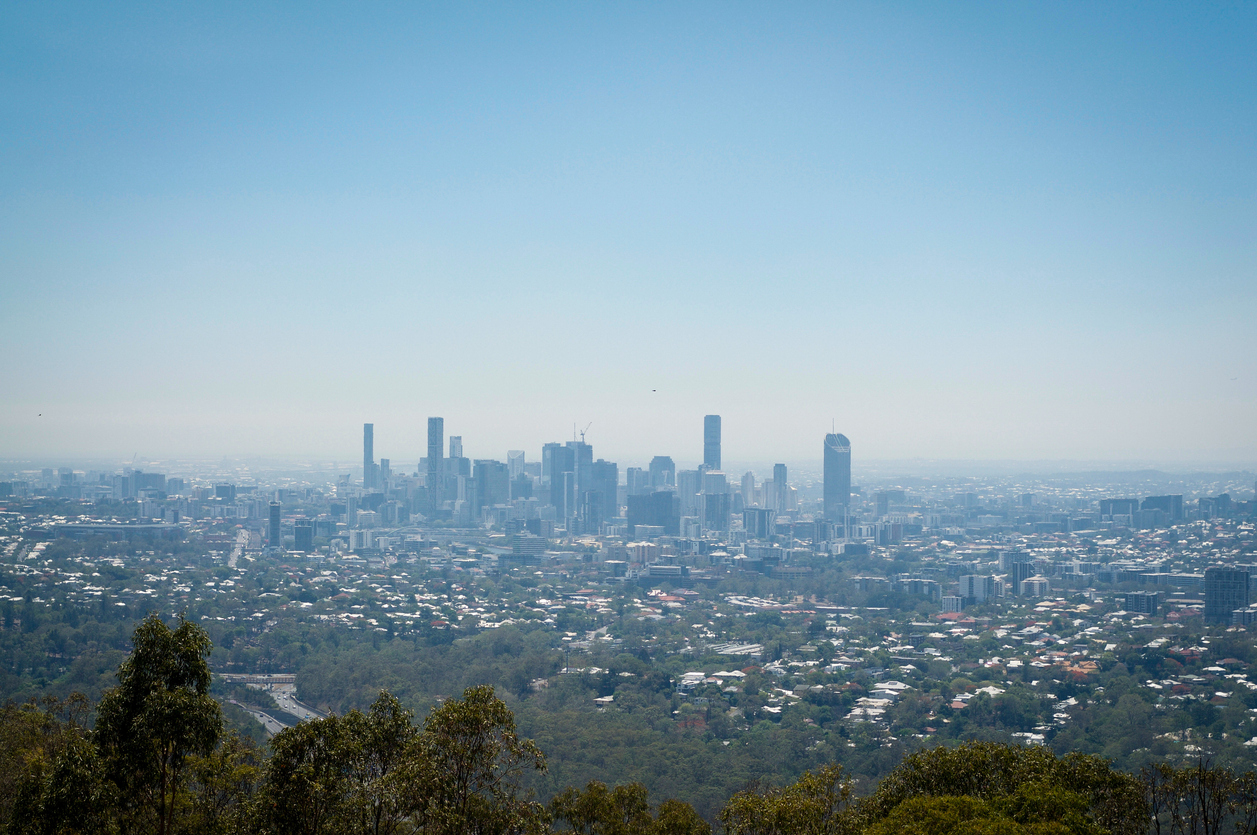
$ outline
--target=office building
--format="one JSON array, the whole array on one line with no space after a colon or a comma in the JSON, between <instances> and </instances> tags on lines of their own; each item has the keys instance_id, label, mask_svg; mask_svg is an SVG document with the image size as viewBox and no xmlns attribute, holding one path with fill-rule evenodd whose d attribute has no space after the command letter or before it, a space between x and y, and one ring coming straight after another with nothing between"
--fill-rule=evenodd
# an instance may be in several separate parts
<instances>
[{"instance_id":1,"label":"office building","mask_svg":"<svg viewBox=\"0 0 1257 835\"><path fill-rule=\"evenodd\" d=\"M649 472L641 468L633 467L626 468L626 495L643 495L652 491L651 486Z\"/></svg>"},{"instance_id":2,"label":"office building","mask_svg":"<svg viewBox=\"0 0 1257 835\"><path fill-rule=\"evenodd\" d=\"M458 459L463 458L463 445L461 436L450 436L449 441L449 457L453 459Z\"/></svg>"},{"instance_id":3,"label":"office building","mask_svg":"<svg viewBox=\"0 0 1257 835\"><path fill-rule=\"evenodd\" d=\"M767 539L772 536L774 532L773 527L776 515L774 511L768 508L753 507L742 510L743 524L748 539Z\"/></svg>"},{"instance_id":4,"label":"office building","mask_svg":"<svg viewBox=\"0 0 1257 835\"><path fill-rule=\"evenodd\" d=\"M676 486L676 468L672 459L667 456L655 456L651 461L649 467L651 489L658 490Z\"/></svg>"},{"instance_id":5,"label":"office building","mask_svg":"<svg viewBox=\"0 0 1257 835\"><path fill-rule=\"evenodd\" d=\"M845 435L835 433L826 435L824 441L823 476L823 511L826 519L832 522L842 521L847 513L850 502L851 476L851 443Z\"/></svg>"},{"instance_id":6,"label":"office building","mask_svg":"<svg viewBox=\"0 0 1257 835\"><path fill-rule=\"evenodd\" d=\"M701 492L713 494L727 494L729 489L727 478L723 472L716 470L708 470L701 473Z\"/></svg>"},{"instance_id":7,"label":"office building","mask_svg":"<svg viewBox=\"0 0 1257 835\"><path fill-rule=\"evenodd\" d=\"M444 432L443 417L429 417L428 422L427 453L426 464L426 477L425 481L430 511L436 511L441 507L444 501L444 475L443 458Z\"/></svg>"},{"instance_id":8,"label":"office building","mask_svg":"<svg viewBox=\"0 0 1257 835\"><path fill-rule=\"evenodd\" d=\"M661 527L666 535L677 536L679 531L678 496L672 491L660 491L644 495L632 495L628 496L627 517L627 524L631 538L638 536L637 530L638 526Z\"/></svg>"},{"instance_id":9,"label":"office building","mask_svg":"<svg viewBox=\"0 0 1257 835\"><path fill-rule=\"evenodd\" d=\"M294 547L296 551L307 553L313 552L314 548L314 522L310 520L297 520L294 525Z\"/></svg>"},{"instance_id":10,"label":"office building","mask_svg":"<svg viewBox=\"0 0 1257 835\"><path fill-rule=\"evenodd\" d=\"M507 464L510 477L513 481L525 473L525 451L521 450L510 450L507 454Z\"/></svg>"},{"instance_id":11,"label":"office building","mask_svg":"<svg viewBox=\"0 0 1257 835\"><path fill-rule=\"evenodd\" d=\"M1154 592L1135 591L1125 593L1123 607L1127 612L1154 615L1158 612L1160 601L1160 593Z\"/></svg>"},{"instance_id":12,"label":"office building","mask_svg":"<svg viewBox=\"0 0 1257 835\"><path fill-rule=\"evenodd\" d=\"M959 589L958 596L964 599L966 605L982 603L989 599L994 599L996 595L995 577L987 575L964 575L959 578Z\"/></svg>"},{"instance_id":13,"label":"office building","mask_svg":"<svg viewBox=\"0 0 1257 835\"><path fill-rule=\"evenodd\" d=\"M1100 507L1101 521L1110 521L1120 524L1131 524L1139 508L1139 499L1122 499L1103 499L1099 501Z\"/></svg>"},{"instance_id":14,"label":"office building","mask_svg":"<svg viewBox=\"0 0 1257 835\"><path fill-rule=\"evenodd\" d=\"M131 475L134 492L138 495L141 491L148 490L164 493L166 489L166 478L164 474L158 473L146 473L140 470L134 470ZM73 471L58 474L64 486L71 486L73 482Z\"/></svg>"},{"instance_id":15,"label":"office building","mask_svg":"<svg viewBox=\"0 0 1257 835\"><path fill-rule=\"evenodd\" d=\"M282 548L283 543L281 531L281 503L277 501L271 501L269 507L268 545L272 548L278 549Z\"/></svg>"},{"instance_id":16,"label":"office building","mask_svg":"<svg viewBox=\"0 0 1257 835\"><path fill-rule=\"evenodd\" d=\"M476 460L472 466L474 490L473 507L477 515L486 507L508 504L510 500L510 482L508 465L495 460Z\"/></svg>"},{"instance_id":17,"label":"office building","mask_svg":"<svg viewBox=\"0 0 1257 835\"><path fill-rule=\"evenodd\" d=\"M704 419L704 434L703 461L706 468L713 470L721 470L721 419L719 415L706 415Z\"/></svg>"},{"instance_id":18,"label":"office building","mask_svg":"<svg viewBox=\"0 0 1257 835\"><path fill-rule=\"evenodd\" d=\"M732 497L728 492L721 493L705 493L701 495L702 509L702 527L706 530L725 532L729 530Z\"/></svg>"},{"instance_id":19,"label":"office building","mask_svg":"<svg viewBox=\"0 0 1257 835\"><path fill-rule=\"evenodd\" d=\"M585 533L596 533L600 524L619 516L619 507L617 498L618 480L618 467L616 463L599 459L592 463L590 481L585 491Z\"/></svg>"},{"instance_id":20,"label":"office building","mask_svg":"<svg viewBox=\"0 0 1257 835\"><path fill-rule=\"evenodd\" d=\"M582 493L589 489L592 476L593 457L592 446L582 441L569 441L564 445L573 451L574 459L573 471L575 475L575 488L578 493Z\"/></svg>"},{"instance_id":21,"label":"office building","mask_svg":"<svg viewBox=\"0 0 1257 835\"><path fill-rule=\"evenodd\" d=\"M895 489L891 490L879 491L874 494L875 515L879 518L889 515L895 505L904 505L907 501L906 493L902 490Z\"/></svg>"},{"instance_id":22,"label":"office building","mask_svg":"<svg viewBox=\"0 0 1257 835\"><path fill-rule=\"evenodd\" d=\"M375 473L375 466L373 450L373 423L364 423L363 428L363 488L369 491L376 486Z\"/></svg>"},{"instance_id":23,"label":"office building","mask_svg":"<svg viewBox=\"0 0 1257 835\"><path fill-rule=\"evenodd\" d=\"M999 570L1006 575L1006 582L1014 594L1021 594L1022 582L1035 575L1033 559L1029 553L1024 551L1013 550L1000 553L998 559Z\"/></svg>"},{"instance_id":24,"label":"office building","mask_svg":"<svg viewBox=\"0 0 1257 835\"><path fill-rule=\"evenodd\" d=\"M931 600L938 600L941 595L941 587L938 581L924 578L909 577L899 579L893 584L896 590L909 594L923 596Z\"/></svg>"},{"instance_id":25,"label":"office building","mask_svg":"<svg viewBox=\"0 0 1257 835\"><path fill-rule=\"evenodd\" d=\"M748 471L743 476L740 483L740 490L744 507L751 507L757 505L756 488L754 472Z\"/></svg>"},{"instance_id":26,"label":"office building","mask_svg":"<svg viewBox=\"0 0 1257 835\"><path fill-rule=\"evenodd\" d=\"M1230 624L1234 610L1246 608L1249 604L1249 573L1246 569L1214 567L1206 569L1204 578L1205 596L1205 606L1204 617L1206 622Z\"/></svg>"},{"instance_id":27,"label":"office building","mask_svg":"<svg viewBox=\"0 0 1257 835\"><path fill-rule=\"evenodd\" d=\"M698 502L698 495L701 489L701 474L699 470L687 470L676 473L677 493L679 499L681 516L697 516Z\"/></svg>"},{"instance_id":28,"label":"office building","mask_svg":"<svg viewBox=\"0 0 1257 835\"><path fill-rule=\"evenodd\" d=\"M1040 575L1036 575L1021 581L1018 591L1021 596L1034 598L1047 596L1050 592L1050 580Z\"/></svg>"},{"instance_id":29,"label":"office building","mask_svg":"<svg viewBox=\"0 0 1257 835\"><path fill-rule=\"evenodd\" d=\"M1164 513L1170 523L1183 521L1184 517L1183 496L1179 495L1170 495L1146 497L1141 503L1140 511L1159 511Z\"/></svg>"},{"instance_id":30,"label":"office building","mask_svg":"<svg viewBox=\"0 0 1257 835\"><path fill-rule=\"evenodd\" d=\"M549 502L556 510L556 514L559 519L565 520L575 513L575 498L574 487L575 481L576 451L572 448L559 443L549 443L544 445L542 453L542 480L549 490Z\"/></svg>"},{"instance_id":31,"label":"office building","mask_svg":"<svg viewBox=\"0 0 1257 835\"><path fill-rule=\"evenodd\" d=\"M718 531L728 531L732 500L727 479L724 473L718 470L703 470L701 474L701 494L700 503L702 527L707 530Z\"/></svg>"},{"instance_id":32,"label":"office building","mask_svg":"<svg viewBox=\"0 0 1257 835\"><path fill-rule=\"evenodd\" d=\"M784 513L790 509L788 478L787 468L785 464L775 464L773 468L772 489L772 496L765 499L768 506L779 513Z\"/></svg>"}]
</instances>

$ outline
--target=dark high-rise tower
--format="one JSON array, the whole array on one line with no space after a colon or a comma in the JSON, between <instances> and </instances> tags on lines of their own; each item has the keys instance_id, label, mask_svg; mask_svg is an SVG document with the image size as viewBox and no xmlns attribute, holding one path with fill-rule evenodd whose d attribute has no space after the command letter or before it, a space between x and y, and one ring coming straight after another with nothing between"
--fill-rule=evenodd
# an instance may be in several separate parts
<instances>
[{"instance_id":1,"label":"dark high-rise tower","mask_svg":"<svg viewBox=\"0 0 1257 835\"><path fill-rule=\"evenodd\" d=\"M273 548L277 549L282 547L281 525L281 503L277 501L272 501L269 505L269 518L268 545Z\"/></svg>"},{"instance_id":2,"label":"dark high-rise tower","mask_svg":"<svg viewBox=\"0 0 1257 835\"><path fill-rule=\"evenodd\" d=\"M444 438L443 417L429 417L428 422L428 430L426 468L426 478L425 482L430 505L434 509L439 508L444 500L443 491L444 474L442 465Z\"/></svg>"},{"instance_id":3,"label":"dark high-rise tower","mask_svg":"<svg viewBox=\"0 0 1257 835\"><path fill-rule=\"evenodd\" d=\"M851 469L851 451L850 442L845 435L833 433L825 435L824 444L823 475L824 480L823 493L824 516L831 522L842 519L850 503Z\"/></svg>"},{"instance_id":4,"label":"dark high-rise tower","mask_svg":"<svg viewBox=\"0 0 1257 835\"><path fill-rule=\"evenodd\" d=\"M364 462L363 483L364 489L369 490L376 486L375 481L375 465L373 451L373 423L365 423L363 428Z\"/></svg>"},{"instance_id":5,"label":"dark high-rise tower","mask_svg":"<svg viewBox=\"0 0 1257 835\"><path fill-rule=\"evenodd\" d=\"M295 550L306 553L311 553L314 549L313 543L314 539L314 522L309 520L297 520L294 525L295 545L294 543Z\"/></svg>"},{"instance_id":6,"label":"dark high-rise tower","mask_svg":"<svg viewBox=\"0 0 1257 835\"><path fill-rule=\"evenodd\" d=\"M704 419L704 455L703 460L708 469L721 470L721 419L719 415L706 415Z\"/></svg>"}]
</instances>

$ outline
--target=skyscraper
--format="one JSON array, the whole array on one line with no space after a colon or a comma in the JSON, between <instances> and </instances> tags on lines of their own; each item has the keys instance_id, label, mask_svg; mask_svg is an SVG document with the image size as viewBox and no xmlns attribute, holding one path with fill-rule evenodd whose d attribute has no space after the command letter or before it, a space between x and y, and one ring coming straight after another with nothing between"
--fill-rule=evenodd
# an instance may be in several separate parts
<instances>
[{"instance_id":1,"label":"skyscraper","mask_svg":"<svg viewBox=\"0 0 1257 835\"><path fill-rule=\"evenodd\" d=\"M744 507L750 507L756 504L756 490L754 473L748 470L741 479L741 490Z\"/></svg>"},{"instance_id":2,"label":"skyscraper","mask_svg":"<svg viewBox=\"0 0 1257 835\"><path fill-rule=\"evenodd\" d=\"M310 520L297 520L294 525L295 543L295 550L300 552L311 553L314 549L313 545L314 535L314 522Z\"/></svg>"},{"instance_id":3,"label":"skyscraper","mask_svg":"<svg viewBox=\"0 0 1257 835\"><path fill-rule=\"evenodd\" d=\"M364 455L363 470L363 488L369 490L375 487L375 467L373 449L373 423L364 423L363 432Z\"/></svg>"},{"instance_id":4,"label":"skyscraper","mask_svg":"<svg viewBox=\"0 0 1257 835\"><path fill-rule=\"evenodd\" d=\"M698 495L701 489L701 472L697 470L685 470L676 473L677 487L677 492L679 499L679 511L681 516L692 516L697 515L699 503Z\"/></svg>"},{"instance_id":5,"label":"skyscraper","mask_svg":"<svg viewBox=\"0 0 1257 835\"><path fill-rule=\"evenodd\" d=\"M444 434L443 417L429 417L428 422L428 430L426 468L426 485L430 508L434 510L440 507L444 500L443 491L443 469L442 465Z\"/></svg>"},{"instance_id":6,"label":"skyscraper","mask_svg":"<svg viewBox=\"0 0 1257 835\"><path fill-rule=\"evenodd\" d=\"M542 452L543 482L548 484L550 504L554 506L559 516L565 519L574 511L575 496L572 491L575 479L574 472L576 468L576 451L571 447L556 442L545 444Z\"/></svg>"},{"instance_id":7,"label":"skyscraper","mask_svg":"<svg viewBox=\"0 0 1257 835\"><path fill-rule=\"evenodd\" d=\"M767 539L772 536L775 517L775 512L768 508L756 508L743 509L743 518L744 528L749 538L754 539Z\"/></svg>"},{"instance_id":8,"label":"skyscraper","mask_svg":"<svg viewBox=\"0 0 1257 835\"><path fill-rule=\"evenodd\" d=\"M507 464L509 473L509 477L513 480L517 478L525 472L525 451L521 450L510 450L507 454Z\"/></svg>"},{"instance_id":9,"label":"skyscraper","mask_svg":"<svg viewBox=\"0 0 1257 835\"><path fill-rule=\"evenodd\" d=\"M626 468L627 495L644 495L651 492L651 486L649 477L649 473L641 468L633 467Z\"/></svg>"},{"instance_id":10,"label":"skyscraper","mask_svg":"<svg viewBox=\"0 0 1257 835\"><path fill-rule=\"evenodd\" d=\"M483 508L508 503L510 499L510 487L509 470L507 465L495 460L477 460L473 463L472 470L474 475L475 491L473 506L478 514Z\"/></svg>"},{"instance_id":11,"label":"skyscraper","mask_svg":"<svg viewBox=\"0 0 1257 835\"><path fill-rule=\"evenodd\" d=\"M676 536L679 531L679 513L676 493L672 491L657 491L650 494L628 496L627 519L630 536L638 536L637 527L643 525L663 527L665 535Z\"/></svg>"},{"instance_id":12,"label":"skyscraper","mask_svg":"<svg viewBox=\"0 0 1257 835\"><path fill-rule=\"evenodd\" d=\"M599 459L592 462L590 481L588 485L583 485L582 509L586 526L584 533L598 533L598 525L618 516L619 510L617 491L618 487L618 467L616 463Z\"/></svg>"},{"instance_id":13,"label":"skyscraper","mask_svg":"<svg viewBox=\"0 0 1257 835\"><path fill-rule=\"evenodd\" d=\"M591 445L584 442L585 441L567 441L565 447L573 450L574 460L573 472L574 476L574 494L575 502L569 510L574 514L580 501L580 495L589 489L592 481L592 468L594 460Z\"/></svg>"},{"instance_id":14,"label":"skyscraper","mask_svg":"<svg viewBox=\"0 0 1257 835\"><path fill-rule=\"evenodd\" d=\"M699 501L702 527L707 530L728 531L731 500L727 478L723 472L716 470L708 470L701 473L701 497Z\"/></svg>"},{"instance_id":15,"label":"skyscraper","mask_svg":"<svg viewBox=\"0 0 1257 835\"><path fill-rule=\"evenodd\" d=\"M843 519L850 502L851 472L851 451L850 442L845 435L833 433L825 435L824 444L823 475L824 480L823 493L824 514L827 520L834 522Z\"/></svg>"},{"instance_id":16,"label":"skyscraper","mask_svg":"<svg viewBox=\"0 0 1257 835\"><path fill-rule=\"evenodd\" d=\"M655 490L659 490L676 485L676 468L672 459L668 456L655 456L651 461L649 467L651 487Z\"/></svg>"},{"instance_id":17,"label":"skyscraper","mask_svg":"<svg viewBox=\"0 0 1257 835\"><path fill-rule=\"evenodd\" d=\"M273 548L279 549L283 545L281 533L281 503L277 501L272 501L269 505L269 518L268 545Z\"/></svg>"},{"instance_id":18,"label":"skyscraper","mask_svg":"<svg viewBox=\"0 0 1257 835\"><path fill-rule=\"evenodd\" d=\"M773 495L767 502L769 507L779 513L784 513L790 509L788 500L789 490L787 468L786 464L775 464L773 468L773 477L772 481Z\"/></svg>"},{"instance_id":19,"label":"skyscraper","mask_svg":"<svg viewBox=\"0 0 1257 835\"><path fill-rule=\"evenodd\" d=\"M703 462L709 470L721 470L721 419L719 415L706 415L704 419L704 449Z\"/></svg>"},{"instance_id":20,"label":"skyscraper","mask_svg":"<svg viewBox=\"0 0 1257 835\"><path fill-rule=\"evenodd\" d=\"M462 436L450 436L449 441L449 456L452 458L463 458L463 451Z\"/></svg>"}]
</instances>

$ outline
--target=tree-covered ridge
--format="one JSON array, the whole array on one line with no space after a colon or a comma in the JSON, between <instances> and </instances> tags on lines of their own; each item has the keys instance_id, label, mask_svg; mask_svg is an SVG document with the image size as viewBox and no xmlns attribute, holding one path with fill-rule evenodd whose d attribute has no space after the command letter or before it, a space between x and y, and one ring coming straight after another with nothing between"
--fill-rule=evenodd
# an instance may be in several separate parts
<instances>
[{"instance_id":1,"label":"tree-covered ridge","mask_svg":"<svg viewBox=\"0 0 1257 835\"><path fill-rule=\"evenodd\" d=\"M381 692L366 713L356 710L298 724L275 735L265 752L225 730L222 716L208 692L211 643L201 626L181 618L173 629L154 614L134 629L132 652L117 669L118 685L105 692L91 723L84 700L6 706L0 717L0 824L9 833L265 833L417 835L577 832L593 835L704 835L712 826L684 802L669 798L653 808L646 787L631 781L610 787L599 780L559 790L547 804L536 799L523 777L546 770L546 757L535 742L520 735L513 713L490 686L474 686L434 707L422 723L389 692ZM1257 819L1257 778L1199 764L1185 769L1158 764L1133 777L1093 754L1058 756L1048 749L977 742L923 750L905 758L869 793L860 797L840 766L832 762L785 786L751 785L727 798L717 818L728 835L888 833L1071 835L1135 835L1147 831L1181 833L1253 832Z\"/></svg>"}]
</instances>

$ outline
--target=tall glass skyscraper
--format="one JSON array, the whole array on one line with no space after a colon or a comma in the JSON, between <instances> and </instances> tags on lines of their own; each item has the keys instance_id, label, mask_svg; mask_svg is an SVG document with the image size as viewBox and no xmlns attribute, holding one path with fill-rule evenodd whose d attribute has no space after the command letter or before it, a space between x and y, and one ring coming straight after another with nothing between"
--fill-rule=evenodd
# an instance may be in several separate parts
<instances>
[{"instance_id":1,"label":"tall glass skyscraper","mask_svg":"<svg viewBox=\"0 0 1257 835\"><path fill-rule=\"evenodd\" d=\"M444 431L443 417L429 417L428 422L427 455L426 460L426 485L429 502L432 509L438 509L444 500L443 490L444 486L443 459Z\"/></svg>"},{"instance_id":2,"label":"tall glass skyscraper","mask_svg":"<svg viewBox=\"0 0 1257 835\"><path fill-rule=\"evenodd\" d=\"M850 442L845 435L833 433L825 435L824 444L823 473L824 482L823 489L824 516L831 522L842 520L850 501L851 473L851 451Z\"/></svg>"},{"instance_id":3,"label":"tall glass skyscraper","mask_svg":"<svg viewBox=\"0 0 1257 835\"><path fill-rule=\"evenodd\" d=\"M721 470L721 419L719 415L706 415L704 419L704 454L703 461L707 468L713 470Z\"/></svg>"},{"instance_id":4,"label":"tall glass skyscraper","mask_svg":"<svg viewBox=\"0 0 1257 835\"><path fill-rule=\"evenodd\" d=\"M373 423L364 423L363 433L364 455L364 462L363 487L368 490L375 487L375 465L373 451Z\"/></svg>"}]
</instances>

